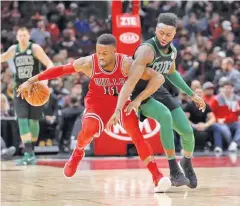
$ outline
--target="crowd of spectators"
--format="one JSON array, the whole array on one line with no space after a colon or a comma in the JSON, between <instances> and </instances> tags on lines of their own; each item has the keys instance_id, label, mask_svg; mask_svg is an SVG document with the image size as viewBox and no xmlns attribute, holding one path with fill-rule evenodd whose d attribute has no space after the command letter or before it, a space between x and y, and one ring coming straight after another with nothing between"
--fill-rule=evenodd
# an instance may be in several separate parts
<instances>
[{"instance_id":1,"label":"crowd of spectators","mask_svg":"<svg viewBox=\"0 0 240 206\"><path fill-rule=\"evenodd\" d=\"M141 17L143 41L154 36L156 20L160 12L174 12L179 16L177 34L173 42L178 51L177 63L177 69L185 80L192 88L197 93L204 98L208 105L205 113L199 113L187 96L166 82L165 85L181 103L193 126L196 137L196 148L207 150L212 149L217 153L221 154L224 149L236 151L240 141L240 52L240 1L225 1L221 2L209 1L141 1ZM42 46L49 57L53 60L54 64L64 64L76 58L90 54L94 52L96 39L100 34L111 31L111 22L109 16L110 12L108 2L60 2L56 1L36 2L16 2L2 1L1 16L2 27L1 34L1 53L16 42L16 31L19 26L25 26L29 28L32 40ZM44 117L41 122L40 141L40 146L51 145L57 138L62 151L68 152L72 127L74 122L84 109L83 98L87 91L88 79L81 74L64 77L50 81L51 95L50 101L44 107ZM14 69L11 61L1 67L1 91L9 103L8 107L2 111L2 102L5 98L1 98L1 116L10 116L14 114L12 105L13 95L13 77ZM130 4L123 4L125 12L130 9ZM71 122L71 124L64 124L64 122Z\"/></svg>"}]
</instances>

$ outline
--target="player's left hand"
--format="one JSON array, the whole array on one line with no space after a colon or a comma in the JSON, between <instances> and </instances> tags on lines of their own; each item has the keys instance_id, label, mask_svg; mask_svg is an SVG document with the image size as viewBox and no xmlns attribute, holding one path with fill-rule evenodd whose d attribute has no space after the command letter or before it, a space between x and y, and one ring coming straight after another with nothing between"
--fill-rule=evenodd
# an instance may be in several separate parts
<instances>
[{"instance_id":1,"label":"player's left hand","mask_svg":"<svg viewBox=\"0 0 240 206\"><path fill-rule=\"evenodd\" d=\"M133 109L137 115L138 114L138 110L141 104L141 101L139 101L135 99L136 100L134 100L127 105L124 111L128 116L130 114Z\"/></svg>"},{"instance_id":2,"label":"player's left hand","mask_svg":"<svg viewBox=\"0 0 240 206\"><path fill-rule=\"evenodd\" d=\"M115 109L115 111L111 117L106 125L106 128L109 132L111 129L112 125L116 125L120 120L120 115L121 111L117 109L116 111Z\"/></svg>"},{"instance_id":3,"label":"player's left hand","mask_svg":"<svg viewBox=\"0 0 240 206\"><path fill-rule=\"evenodd\" d=\"M191 97L192 101L196 104L200 111L201 110L203 112L204 112L206 108L206 104L202 98L195 94L192 96Z\"/></svg>"}]
</instances>

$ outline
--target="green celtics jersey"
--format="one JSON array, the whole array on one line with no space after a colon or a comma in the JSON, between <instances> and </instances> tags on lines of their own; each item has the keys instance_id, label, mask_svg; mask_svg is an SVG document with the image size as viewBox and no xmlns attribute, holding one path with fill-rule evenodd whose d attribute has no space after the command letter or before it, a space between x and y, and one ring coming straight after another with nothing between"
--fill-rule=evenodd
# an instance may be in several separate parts
<instances>
[{"instance_id":1,"label":"green celtics jersey","mask_svg":"<svg viewBox=\"0 0 240 206\"><path fill-rule=\"evenodd\" d=\"M17 87L21 84L26 81L33 76L39 73L40 71L41 65L38 59L34 56L32 48L32 43L29 43L29 45L26 50L21 52L19 48L19 45L16 46L16 49L14 58L14 62L16 70L15 77L15 86Z\"/></svg>"},{"instance_id":2,"label":"green celtics jersey","mask_svg":"<svg viewBox=\"0 0 240 206\"><path fill-rule=\"evenodd\" d=\"M148 45L152 47L154 51L154 59L152 63L147 65L149 67L153 69L159 73L163 75L167 75L171 66L175 60L175 59L177 55L177 51L175 47L174 47L172 43L170 44L169 49L170 50L168 54L164 54L160 49L161 48L159 42L156 37L154 37L150 39L143 43L141 44L144 45Z\"/></svg>"},{"instance_id":3,"label":"green celtics jersey","mask_svg":"<svg viewBox=\"0 0 240 206\"><path fill-rule=\"evenodd\" d=\"M153 48L154 52L154 57L153 62L152 62L149 64L147 66L153 69L159 73L165 76L168 74L171 67L175 60L177 55L177 51L175 47L174 47L172 43L169 46L169 52L168 54L164 54L160 49L161 47L156 37L154 37L141 44L142 45L148 45ZM141 79L140 79L136 85L134 90L132 94L132 100L136 98L146 87L148 83L149 82Z\"/></svg>"}]
</instances>

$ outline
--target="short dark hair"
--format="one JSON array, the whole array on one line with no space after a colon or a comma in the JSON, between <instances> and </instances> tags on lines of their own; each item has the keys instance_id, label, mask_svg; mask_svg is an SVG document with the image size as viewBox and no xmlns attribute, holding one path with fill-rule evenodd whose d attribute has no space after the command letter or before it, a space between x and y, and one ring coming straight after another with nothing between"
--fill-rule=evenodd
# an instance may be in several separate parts
<instances>
[{"instance_id":1,"label":"short dark hair","mask_svg":"<svg viewBox=\"0 0 240 206\"><path fill-rule=\"evenodd\" d=\"M161 13L158 18L157 24L161 23L171 26L177 27L177 22L178 18L177 15L176 15L173 13Z\"/></svg>"},{"instance_id":2,"label":"short dark hair","mask_svg":"<svg viewBox=\"0 0 240 206\"><path fill-rule=\"evenodd\" d=\"M114 35L110 34L106 34L108 33L104 34L103 34L99 36L97 40L97 44L108 45L116 45L116 39Z\"/></svg>"}]
</instances>

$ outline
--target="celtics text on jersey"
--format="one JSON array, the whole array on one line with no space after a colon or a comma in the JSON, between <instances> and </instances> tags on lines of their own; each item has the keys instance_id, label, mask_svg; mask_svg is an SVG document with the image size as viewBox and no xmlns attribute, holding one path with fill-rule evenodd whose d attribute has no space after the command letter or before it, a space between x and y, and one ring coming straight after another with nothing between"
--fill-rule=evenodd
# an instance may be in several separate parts
<instances>
[{"instance_id":1,"label":"celtics text on jersey","mask_svg":"<svg viewBox=\"0 0 240 206\"><path fill-rule=\"evenodd\" d=\"M16 46L16 49L14 58L14 62L16 70L15 77L15 82L16 86L20 86L19 85L40 72L40 67L41 65L38 59L34 56L32 48L32 43L29 43L29 45L26 50L21 52L19 48L19 45Z\"/></svg>"}]
</instances>

